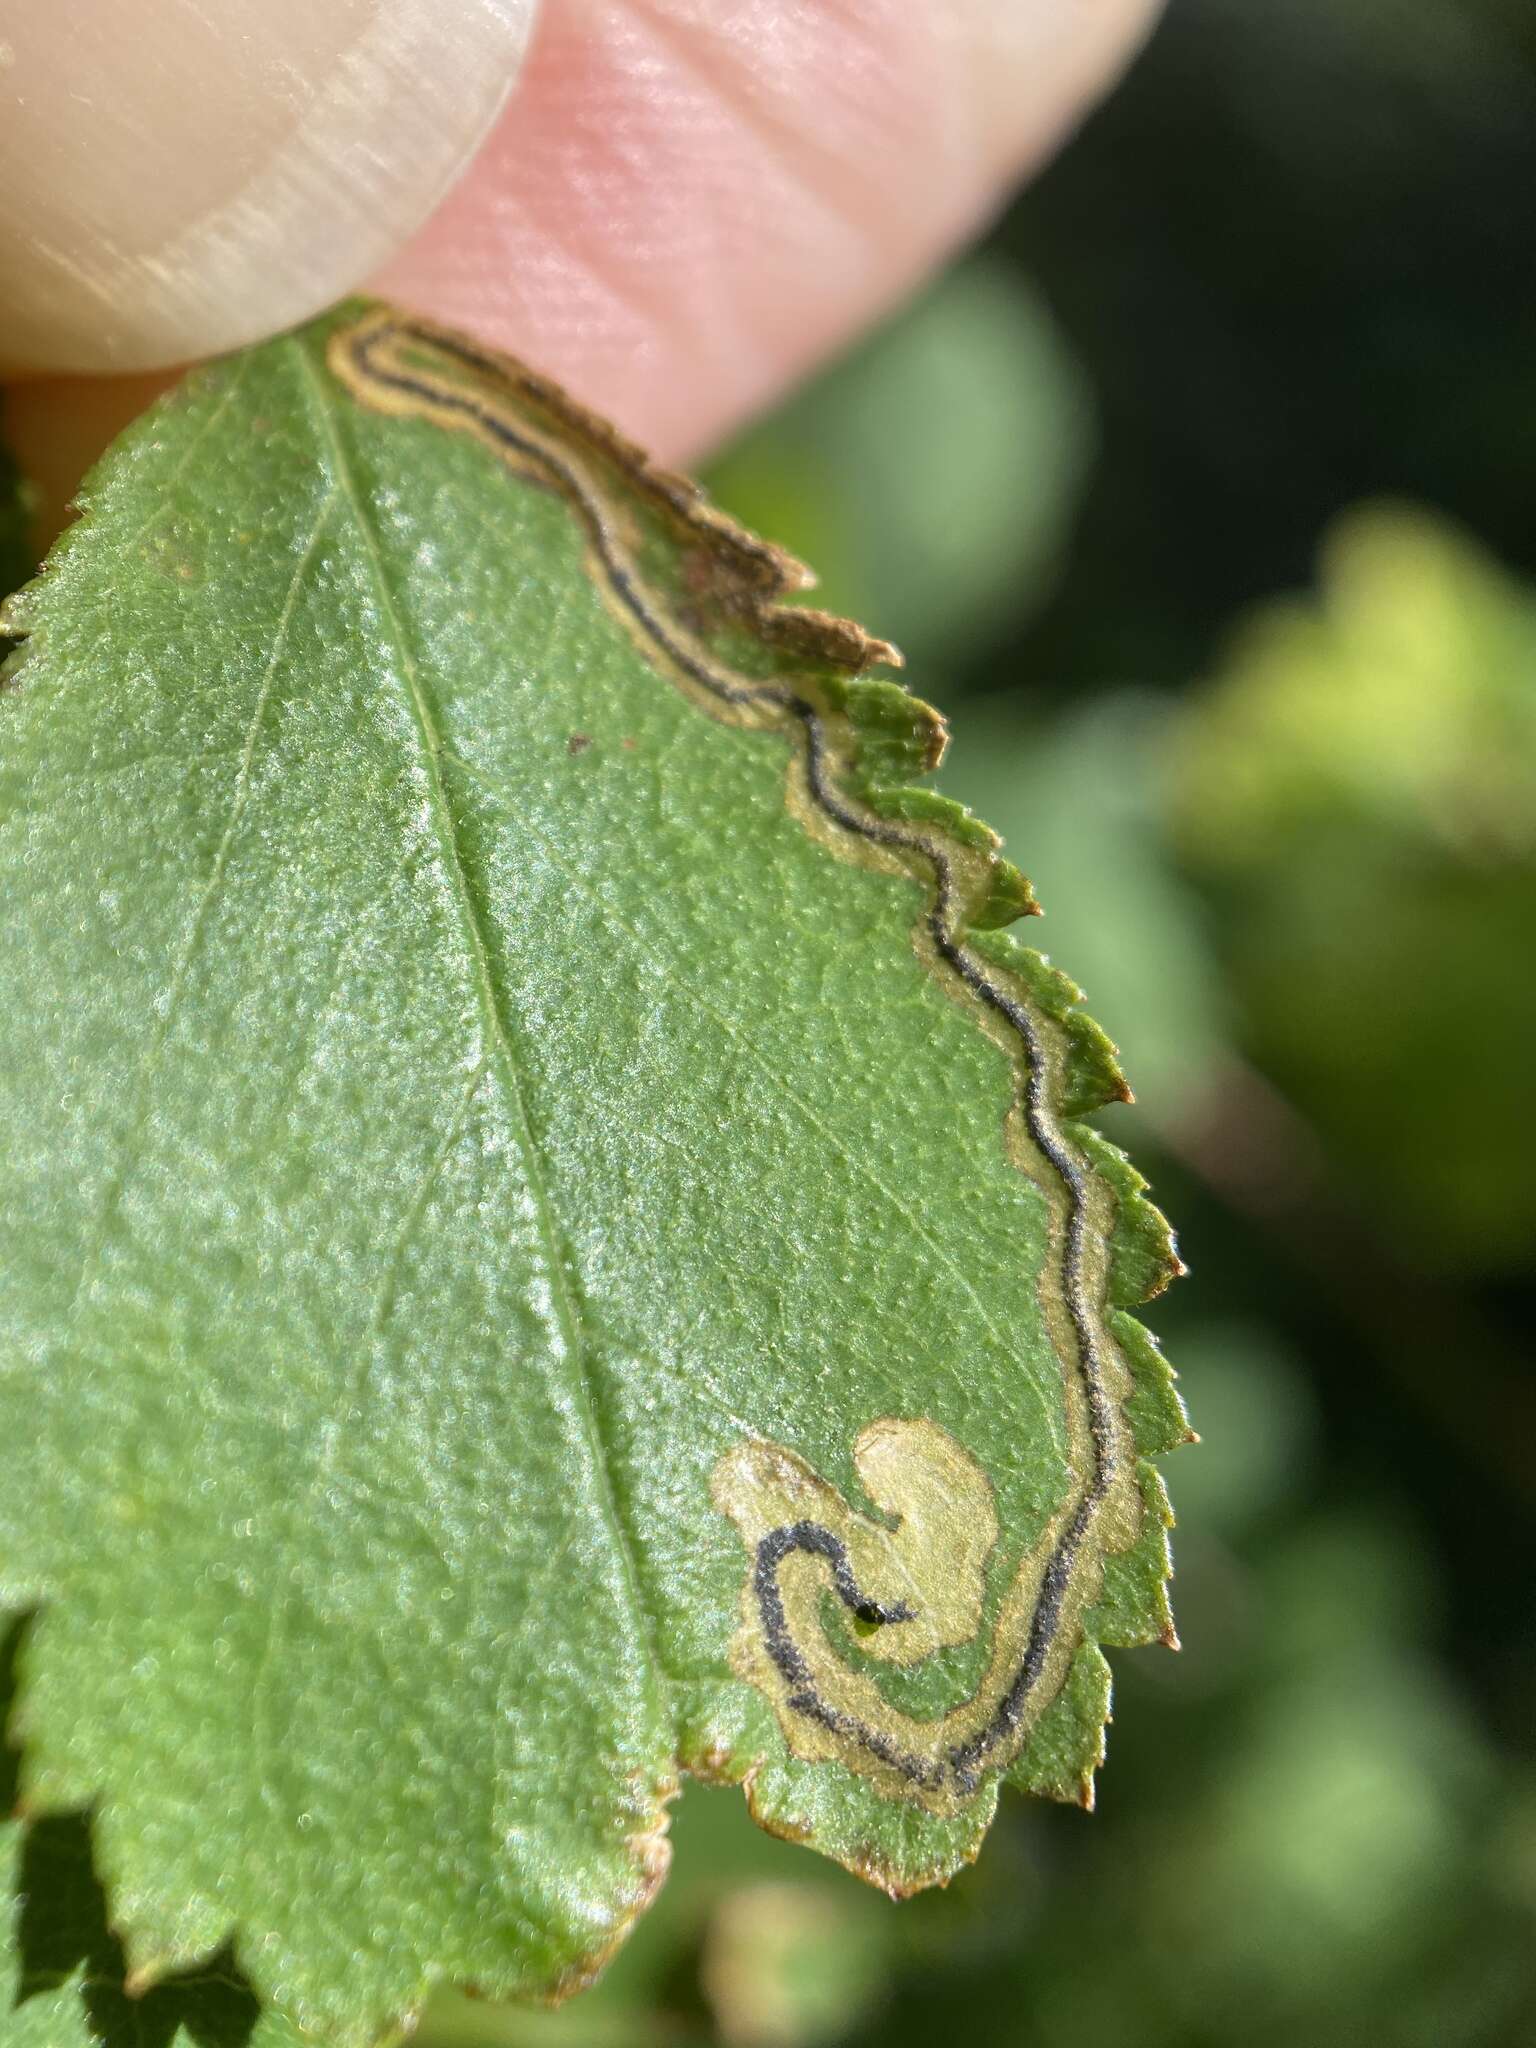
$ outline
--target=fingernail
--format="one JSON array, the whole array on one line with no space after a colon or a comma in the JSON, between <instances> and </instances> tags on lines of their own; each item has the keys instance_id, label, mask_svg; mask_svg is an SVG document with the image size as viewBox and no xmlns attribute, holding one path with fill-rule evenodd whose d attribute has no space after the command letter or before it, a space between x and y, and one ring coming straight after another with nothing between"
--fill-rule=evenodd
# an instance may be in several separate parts
<instances>
[{"instance_id":1,"label":"fingernail","mask_svg":"<svg viewBox=\"0 0 1536 2048\"><path fill-rule=\"evenodd\" d=\"M497 113L519 69L538 0L70 0L16 0L0 14L0 370L97 372L147 369L217 352L308 317L377 268L418 227L467 162Z\"/></svg>"}]
</instances>

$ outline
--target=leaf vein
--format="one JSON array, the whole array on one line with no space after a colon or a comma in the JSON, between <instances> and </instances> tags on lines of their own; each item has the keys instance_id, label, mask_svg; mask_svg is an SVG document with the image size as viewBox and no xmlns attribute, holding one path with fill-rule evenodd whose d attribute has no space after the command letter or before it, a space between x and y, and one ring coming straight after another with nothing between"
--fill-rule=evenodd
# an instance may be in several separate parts
<instances>
[{"instance_id":1,"label":"leaf vein","mask_svg":"<svg viewBox=\"0 0 1536 2048\"><path fill-rule=\"evenodd\" d=\"M351 515L396 660L394 664L420 737L424 774L444 876L452 896L492 1058L504 1077L545 1258L550 1298L561 1339L560 1354L569 1361L579 1418L591 1458L594 1492L614 1541L636 1636L644 1647L658 1699L664 1699L671 1683L660 1653L657 1624L645 1601L637 1542L626 1521L613 1479L611 1457L590 1351L570 1282L570 1264L557 1224L548 1164L538 1143L513 1038L512 1021L492 969L490 948L441 766L444 746L416 657L388 581L378 536L341 439L326 387L301 341L292 343L328 450L332 475Z\"/></svg>"}]
</instances>

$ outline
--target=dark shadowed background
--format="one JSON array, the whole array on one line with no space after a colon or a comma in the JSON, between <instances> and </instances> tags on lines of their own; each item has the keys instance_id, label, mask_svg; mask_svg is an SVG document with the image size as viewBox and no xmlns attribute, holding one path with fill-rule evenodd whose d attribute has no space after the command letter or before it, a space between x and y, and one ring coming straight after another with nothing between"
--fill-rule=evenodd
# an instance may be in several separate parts
<instances>
[{"instance_id":1,"label":"dark shadowed background","mask_svg":"<svg viewBox=\"0 0 1536 2048\"><path fill-rule=\"evenodd\" d=\"M979 2048L1491 2048L1536 2042L1536 1603L1533 1599L1536 995L1536 13L1522 0L1178 0L1130 79L989 238L886 332L723 457L712 483L729 508L819 565L823 597L904 645L914 686L953 715L956 738L941 781L1001 828L1050 912L1036 930L1121 1045L1140 1101L1105 1124L1154 1176L1194 1274L1153 1312L1205 1442L1171 1460L1182 1651L1116 1654L1116 1720L1095 1817L1008 1800L978 1869L899 1909L831 1867L754 1832L736 1795L690 1789L677 1810L674 1878L602 1987L556 2015L440 2007L422 2047L819 2048L962 2042Z\"/></svg>"}]
</instances>

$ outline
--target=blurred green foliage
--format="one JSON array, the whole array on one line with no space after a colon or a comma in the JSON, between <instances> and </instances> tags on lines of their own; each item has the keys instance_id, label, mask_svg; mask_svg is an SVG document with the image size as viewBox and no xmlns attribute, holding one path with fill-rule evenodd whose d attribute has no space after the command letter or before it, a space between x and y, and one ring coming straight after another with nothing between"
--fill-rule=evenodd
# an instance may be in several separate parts
<instances>
[{"instance_id":1,"label":"blurred green foliage","mask_svg":"<svg viewBox=\"0 0 1536 2048\"><path fill-rule=\"evenodd\" d=\"M1422 513L1382 508L1351 514L1333 527L1324 550L1321 602L1279 601L1248 622L1214 687L1191 704L1167 750L1177 845L1220 896L1234 990L1253 1052L1327 1137L1343 1168L1395 1217L1421 1261L1491 1271L1519 1263L1536 1241L1536 703L1536 596L1501 574L1479 549Z\"/></svg>"},{"instance_id":2,"label":"blurred green foliage","mask_svg":"<svg viewBox=\"0 0 1536 2048\"><path fill-rule=\"evenodd\" d=\"M743 436L716 466L710 485L724 505L750 508L751 519L813 564L819 580L812 602L862 619L873 619L928 681L969 657L985 658L1001 630L1024 621L1056 571L1087 474L1093 443L1093 411L1083 376L1041 298L1011 264L974 258L894 320L876 342L811 385L760 428Z\"/></svg>"},{"instance_id":3,"label":"blurred green foliage","mask_svg":"<svg viewBox=\"0 0 1536 2048\"><path fill-rule=\"evenodd\" d=\"M1205 1442L1176 1461L1179 1656L1117 1655L1118 1714L1094 1818L1009 1804L977 1869L899 1909L748 1825L736 1795L689 1788L677 1810L675 1875L602 1985L558 2014L490 2014L450 2000L420 2036L425 2048L771 2044L771 2048L1233 2048L1523 2048L1536 2039L1536 1614L1533 1590L1536 1079L1536 412L1536 14L1521 0L1182 0L1120 91L994 234L916 307L724 457L713 481L729 507L811 559L830 601L904 644L916 686L955 715L945 784L1001 827L1048 909L1041 929L1123 1048L1140 1103L1111 1121L1156 1174L1194 1270L1158 1319Z\"/></svg>"}]
</instances>

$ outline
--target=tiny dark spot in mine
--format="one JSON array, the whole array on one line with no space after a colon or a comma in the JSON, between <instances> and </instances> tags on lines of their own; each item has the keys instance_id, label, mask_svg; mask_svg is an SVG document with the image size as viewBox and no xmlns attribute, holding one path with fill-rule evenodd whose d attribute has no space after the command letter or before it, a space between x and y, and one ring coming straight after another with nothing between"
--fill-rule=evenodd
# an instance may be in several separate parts
<instances>
[{"instance_id":1,"label":"tiny dark spot in mine","mask_svg":"<svg viewBox=\"0 0 1536 2048\"><path fill-rule=\"evenodd\" d=\"M569 737L567 744L568 753L574 757L586 751L593 743L589 735L579 732L573 732Z\"/></svg>"}]
</instances>

